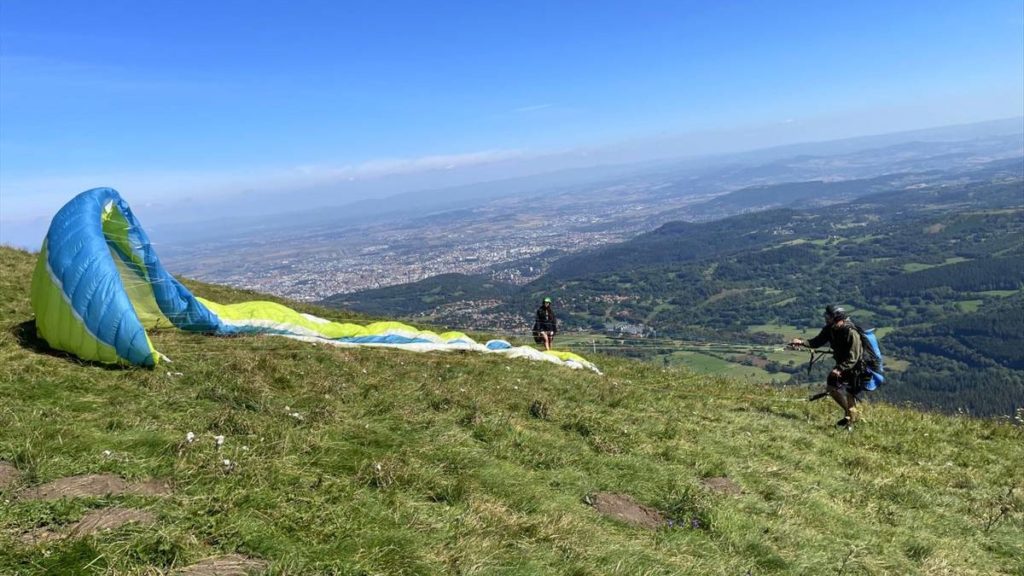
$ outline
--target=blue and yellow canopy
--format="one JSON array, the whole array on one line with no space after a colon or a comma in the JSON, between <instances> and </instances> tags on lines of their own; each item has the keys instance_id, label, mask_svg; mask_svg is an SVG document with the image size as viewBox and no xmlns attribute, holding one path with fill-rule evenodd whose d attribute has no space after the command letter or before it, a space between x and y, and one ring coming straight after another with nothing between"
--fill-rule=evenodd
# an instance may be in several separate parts
<instances>
[{"instance_id":1,"label":"blue and yellow canopy","mask_svg":"<svg viewBox=\"0 0 1024 576\"><path fill-rule=\"evenodd\" d=\"M31 296L38 334L52 347L91 361L156 366L162 357L148 337L146 329L173 326L183 330L221 335L245 333L272 334L345 346L385 346L417 351L472 350L548 361L576 368L598 368L575 353L554 351L542 352L527 346L515 347L500 339L480 345L461 332L434 333L396 322L377 322L365 326L327 321L271 302L257 301L223 305L196 297L164 269L127 203L111 188L96 188L79 194L56 214L46 237L34 272Z\"/></svg>"}]
</instances>

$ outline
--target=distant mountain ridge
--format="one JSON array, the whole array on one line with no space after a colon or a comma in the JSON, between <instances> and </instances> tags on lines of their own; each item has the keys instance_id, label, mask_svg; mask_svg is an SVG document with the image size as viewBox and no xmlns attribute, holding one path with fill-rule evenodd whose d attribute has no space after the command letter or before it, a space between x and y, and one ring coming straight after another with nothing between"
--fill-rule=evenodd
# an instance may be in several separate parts
<instances>
[{"instance_id":1,"label":"distant mountain ridge","mask_svg":"<svg viewBox=\"0 0 1024 576\"><path fill-rule=\"evenodd\" d=\"M216 227L196 219L193 210L183 222L157 224L163 233L183 243L188 239L206 241L213 237L235 236L247 230L287 229L299 223L306 227L363 224L480 205L503 198L572 193L604 184L659 178L698 180L707 186L728 182L725 186L740 187L766 180L773 182L813 179L817 174L807 166L843 156L859 158L860 170L868 163L891 163L894 157L901 156L905 165L889 169L893 172L928 169L920 165L920 156L934 156L941 150L963 155L965 147L974 154L1010 149L1018 156L1024 148L1024 116L970 124L779 146L749 151L703 155L662 153L663 157L622 163L612 155L602 164L597 159L604 157L595 152L563 153L581 158L594 157L591 164L533 174L444 187L427 187L371 199L340 203L330 201L330 194L315 202L304 201L316 207L297 211L294 192L269 198L266 194L255 197L243 195L230 202L247 206L280 205L272 214L233 219L228 227L221 218ZM952 163L946 162L939 167L948 169Z\"/></svg>"},{"instance_id":2,"label":"distant mountain ridge","mask_svg":"<svg viewBox=\"0 0 1024 576\"><path fill-rule=\"evenodd\" d=\"M555 296L567 326L602 332L610 321L648 327L663 336L714 338L738 343L757 337L781 343L782 337L752 334L749 324L772 324L811 328L825 303L840 302L857 310L859 319L895 330L883 340L912 368L894 375L887 396L950 410L963 407L980 414L1007 414L1024 404L1024 336L995 329L987 318L1024 317L1024 158L996 161L956 175L899 175L836 183L811 182L746 189L740 195L766 194L765 202L807 203L807 198L834 192L833 198L855 197L823 208L775 208L702 223L670 222L628 241L558 258L541 278L503 295L503 304L484 310L476 317L485 327L487 317L524 315L541 294ZM444 322L455 318L436 313L437 305L453 301L428 302L420 295L437 293L430 278L396 299L397 287L338 296L338 300L355 309L425 316ZM950 340L949 330L939 326L974 326L970 338ZM464 290L484 277L460 277ZM788 368L780 373L792 380L801 376ZM731 202L728 195L709 200L708 204Z\"/></svg>"}]
</instances>

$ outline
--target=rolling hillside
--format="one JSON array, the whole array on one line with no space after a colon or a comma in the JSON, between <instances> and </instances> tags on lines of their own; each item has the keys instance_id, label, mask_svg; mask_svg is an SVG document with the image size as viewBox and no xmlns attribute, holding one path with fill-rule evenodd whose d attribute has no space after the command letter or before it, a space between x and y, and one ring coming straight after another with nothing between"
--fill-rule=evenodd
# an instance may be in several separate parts
<instances>
[{"instance_id":1,"label":"rolling hillside","mask_svg":"<svg viewBox=\"0 0 1024 576\"><path fill-rule=\"evenodd\" d=\"M832 427L838 411L827 402L807 403L808 389L755 386L607 356L594 357L606 375L470 354L418 354L387 350L326 348L269 336L220 338L170 331L153 332L154 343L174 361L151 371L88 365L49 350L34 337L28 291L34 255L0 247L0 542L0 574L191 574L234 573L381 575L443 574L592 575L883 574L1020 575L1024 553L1024 492L1019 466L1024 457L1022 421L951 417L873 402L852 433ZM254 299L258 295L189 282L198 295L225 302ZM295 308L335 319L352 319L349 314L290 302Z\"/></svg>"},{"instance_id":2,"label":"rolling hillside","mask_svg":"<svg viewBox=\"0 0 1024 576\"><path fill-rule=\"evenodd\" d=\"M617 339L605 349L662 363L678 362L681 349L699 341L780 347L789 337L814 334L824 305L838 302L852 309L857 322L884 329L883 347L897 360L890 384L882 393L887 398L951 412L965 410L976 415L1010 415L1024 404L1024 341L1019 331L1000 329L985 317L1024 318L1024 190L1023 159L1014 164L1000 160L974 172L975 180L922 183L872 194L854 193L854 184L842 184L843 193L859 196L852 201L814 208L776 208L708 222L672 222L625 242L561 258L540 278L506 295L502 304L456 316L446 312L456 307L451 299L391 298L399 286L344 296L348 308L409 316L420 315L455 326L501 326L506 318L526 317L541 294L554 296L566 330ZM799 360L759 353L715 356L718 361L761 363L760 381L797 382L818 379L820 374L806 376ZM765 187L780 203L825 185L817 184ZM417 283L421 294L440 294L433 279ZM951 335L946 326L975 326L971 330ZM468 284L479 279L463 277L459 283Z\"/></svg>"}]
</instances>

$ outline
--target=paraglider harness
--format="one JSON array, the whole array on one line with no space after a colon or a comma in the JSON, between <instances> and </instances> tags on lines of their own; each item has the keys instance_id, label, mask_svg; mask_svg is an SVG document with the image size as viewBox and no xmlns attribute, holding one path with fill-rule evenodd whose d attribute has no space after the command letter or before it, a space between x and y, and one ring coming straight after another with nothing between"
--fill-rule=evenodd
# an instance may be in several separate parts
<instances>
[{"instance_id":1,"label":"paraglider harness","mask_svg":"<svg viewBox=\"0 0 1024 576\"><path fill-rule=\"evenodd\" d=\"M549 332L552 343L556 332L554 315L550 310L544 311L543 308L537 311L535 321L532 328L532 333L535 343L540 344L544 344L544 338L541 332Z\"/></svg>"},{"instance_id":2,"label":"paraglider harness","mask_svg":"<svg viewBox=\"0 0 1024 576\"><path fill-rule=\"evenodd\" d=\"M829 356L832 352L831 349L817 349L801 346L788 345L787 347L791 350L804 350L809 351L810 356L807 367L808 376L810 375L814 365L825 356ZM828 395L828 391L823 391L808 397L808 401L815 401Z\"/></svg>"},{"instance_id":3,"label":"paraglider harness","mask_svg":"<svg viewBox=\"0 0 1024 576\"><path fill-rule=\"evenodd\" d=\"M851 321L853 327L860 337L863 351L861 360L854 366L853 390L850 391L855 395L865 390L874 391L878 385L885 382L882 355L873 328L863 329ZM831 349L822 349L806 348L810 354L807 370L809 376L815 363L825 356L833 354ZM827 390L808 397L808 401L815 401L828 395ZM789 346L793 350L805 348L802 346Z\"/></svg>"}]
</instances>

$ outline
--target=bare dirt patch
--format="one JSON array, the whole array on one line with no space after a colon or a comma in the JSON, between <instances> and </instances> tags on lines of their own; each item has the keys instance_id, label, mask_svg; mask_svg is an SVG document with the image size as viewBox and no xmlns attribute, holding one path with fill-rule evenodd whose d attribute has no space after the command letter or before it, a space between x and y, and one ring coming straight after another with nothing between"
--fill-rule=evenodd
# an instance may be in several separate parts
<instances>
[{"instance_id":1,"label":"bare dirt patch","mask_svg":"<svg viewBox=\"0 0 1024 576\"><path fill-rule=\"evenodd\" d=\"M128 508L113 507L111 508L99 509L91 511L69 530L68 535L72 537L80 537L106 530L112 530L130 523L145 525L153 525L156 521L155 515L147 511Z\"/></svg>"},{"instance_id":2,"label":"bare dirt patch","mask_svg":"<svg viewBox=\"0 0 1024 576\"><path fill-rule=\"evenodd\" d=\"M113 530L130 523L145 525L151 525L156 523L155 515L147 511L136 509L113 507L90 511L78 522L64 529L53 529L49 527L42 527L25 533L20 536L21 542L27 545L36 545L65 538L79 538L107 530Z\"/></svg>"},{"instance_id":3,"label":"bare dirt patch","mask_svg":"<svg viewBox=\"0 0 1024 576\"><path fill-rule=\"evenodd\" d=\"M234 554L220 557L209 558L175 572L178 576L246 576L264 571L267 567L265 562L240 555Z\"/></svg>"},{"instance_id":4,"label":"bare dirt patch","mask_svg":"<svg viewBox=\"0 0 1024 576\"><path fill-rule=\"evenodd\" d=\"M632 525L652 530L665 526L667 522L666 518L657 510L640 504L628 495L614 493L602 492L591 495L585 500L601 514Z\"/></svg>"},{"instance_id":5,"label":"bare dirt patch","mask_svg":"<svg viewBox=\"0 0 1024 576\"><path fill-rule=\"evenodd\" d=\"M150 480L134 484L128 487L127 491L129 494L145 496L165 496L171 494L172 488L170 482L162 480Z\"/></svg>"},{"instance_id":6,"label":"bare dirt patch","mask_svg":"<svg viewBox=\"0 0 1024 576\"><path fill-rule=\"evenodd\" d=\"M13 464L4 461L0 461L0 490L5 490L16 482L20 476L20 472Z\"/></svg>"},{"instance_id":7,"label":"bare dirt patch","mask_svg":"<svg viewBox=\"0 0 1024 576\"><path fill-rule=\"evenodd\" d=\"M95 474L91 475L82 475L63 478L23 491L20 497L25 500L57 500L63 498L116 495L124 493L128 485L124 480L117 476L108 474Z\"/></svg>"},{"instance_id":8,"label":"bare dirt patch","mask_svg":"<svg viewBox=\"0 0 1024 576\"><path fill-rule=\"evenodd\" d=\"M21 534L19 538L22 543L26 545L32 546L60 539L64 536L61 532L52 530L48 528L39 528L34 530Z\"/></svg>"},{"instance_id":9,"label":"bare dirt patch","mask_svg":"<svg viewBox=\"0 0 1024 576\"><path fill-rule=\"evenodd\" d=\"M22 491L20 498L24 500L56 500L64 498L112 496L126 494L130 494L146 496L162 496L171 493L170 485L167 481L151 480L134 484L130 484L118 476L110 474L90 474L69 477L58 479L48 483Z\"/></svg>"},{"instance_id":10,"label":"bare dirt patch","mask_svg":"<svg viewBox=\"0 0 1024 576\"><path fill-rule=\"evenodd\" d=\"M742 488L728 477L712 477L702 479L701 484L706 488L715 493L729 495L740 495L742 492Z\"/></svg>"}]
</instances>

